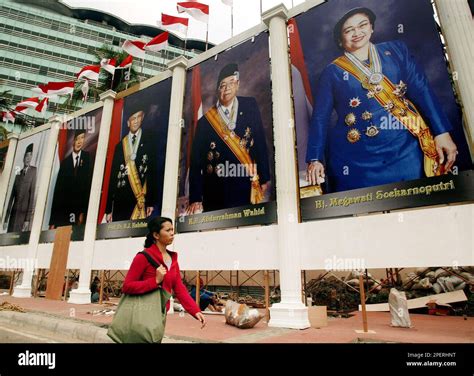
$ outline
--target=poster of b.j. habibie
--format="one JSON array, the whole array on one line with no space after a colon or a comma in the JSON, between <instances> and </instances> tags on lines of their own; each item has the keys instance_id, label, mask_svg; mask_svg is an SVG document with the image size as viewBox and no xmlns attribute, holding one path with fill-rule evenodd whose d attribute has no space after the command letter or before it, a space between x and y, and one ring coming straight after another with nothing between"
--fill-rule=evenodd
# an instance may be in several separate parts
<instances>
[{"instance_id":1,"label":"poster of b.j. habibie","mask_svg":"<svg viewBox=\"0 0 474 376\"><path fill-rule=\"evenodd\" d=\"M445 203L463 196L469 182L466 171L472 169L472 161L464 134L461 110L454 95L453 82L458 78L449 69L435 19L433 6L429 0L411 1L407 0L365 1L332 0L290 20L289 27L298 154L299 177L303 219L310 219L431 204Z\"/></svg>"},{"instance_id":2,"label":"poster of b.j. habibie","mask_svg":"<svg viewBox=\"0 0 474 376\"><path fill-rule=\"evenodd\" d=\"M171 91L171 77L115 102L109 141L98 221L99 225L97 238L106 238L136 236L142 236L146 231L146 220L161 214L165 160L169 115L169 107Z\"/></svg>"}]
</instances>

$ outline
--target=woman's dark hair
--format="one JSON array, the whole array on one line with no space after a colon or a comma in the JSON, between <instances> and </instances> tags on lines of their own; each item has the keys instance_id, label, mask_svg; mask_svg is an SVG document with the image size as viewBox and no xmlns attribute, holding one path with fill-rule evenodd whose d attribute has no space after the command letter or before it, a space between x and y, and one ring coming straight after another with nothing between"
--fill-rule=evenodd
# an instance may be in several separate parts
<instances>
[{"instance_id":1,"label":"woman's dark hair","mask_svg":"<svg viewBox=\"0 0 474 376\"><path fill-rule=\"evenodd\" d=\"M335 43L340 47L342 27L346 20L353 16L353 15L361 13L367 16L374 30L375 26L376 14L370 9L365 7L361 7L352 9L342 16L340 20L336 24L333 31L333 35Z\"/></svg>"},{"instance_id":2,"label":"woman's dark hair","mask_svg":"<svg viewBox=\"0 0 474 376\"><path fill-rule=\"evenodd\" d=\"M154 231L155 232L159 233L162 227L165 222L173 223L171 219L166 217L155 217L149 221L147 226L148 228L148 233L145 240L144 247L145 249L150 247L155 243L155 239L153 235Z\"/></svg>"}]
</instances>

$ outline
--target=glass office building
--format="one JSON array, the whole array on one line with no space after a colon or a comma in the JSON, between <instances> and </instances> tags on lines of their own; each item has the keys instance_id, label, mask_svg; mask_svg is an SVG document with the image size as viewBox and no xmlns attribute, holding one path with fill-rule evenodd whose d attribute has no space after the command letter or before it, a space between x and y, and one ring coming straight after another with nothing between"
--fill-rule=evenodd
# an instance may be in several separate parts
<instances>
[{"instance_id":1,"label":"glass office building","mask_svg":"<svg viewBox=\"0 0 474 376\"><path fill-rule=\"evenodd\" d=\"M160 28L147 25L136 25L130 24L115 16L100 11L83 8L73 8L64 4L59 0L0 0L0 92L9 90L13 105L24 99L35 96L31 89L39 84L73 80L82 67L99 63L94 52L106 44L119 52L124 41L128 39L147 41L162 32ZM171 34L168 48L157 53L148 53L143 67L143 77L149 78L166 69L167 62L185 53L186 57L190 58L205 50L205 43L197 40L188 40L186 44L183 39ZM46 119L53 115L57 107L52 99L44 118ZM142 72L141 61L136 61L133 66L138 72ZM34 110L29 110L28 114L34 114ZM65 101L64 97L59 99L61 103ZM92 96L89 101L95 101Z\"/></svg>"}]
</instances>

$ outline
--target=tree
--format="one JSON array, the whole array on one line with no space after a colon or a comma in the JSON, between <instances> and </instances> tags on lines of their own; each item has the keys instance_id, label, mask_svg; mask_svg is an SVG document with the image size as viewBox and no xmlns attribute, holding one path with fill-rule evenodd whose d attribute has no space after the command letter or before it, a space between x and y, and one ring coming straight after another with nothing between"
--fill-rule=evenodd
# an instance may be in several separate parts
<instances>
[{"instance_id":1,"label":"tree","mask_svg":"<svg viewBox=\"0 0 474 376\"><path fill-rule=\"evenodd\" d=\"M0 92L0 112L6 112L11 111L11 101L9 93L10 93L10 90L6 90L2 92Z\"/></svg>"},{"instance_id":2,"label":"tree","mask_svg":"<svg viewBox=\"0 0 474 376\"><path fill-rule=\"evenodd\" d=\"M100 95L108 90L112 89L117 93L126 89L128 83L128 88L140 82L138 72L132 67L130 70L130 76L128 81L125 81L125 75L128 75L129 69L117 69L114 76L101 68L98 85L94 82L89 82L89 98L94 98L94 102L97 101ZM94 65L100 65L101 59L110 59L115 58L118 66L128 55L128 53L121 51L117 51L108 45L104 45L94 52L96 59ZM81 89L84 83L82 80L76 84L74 92L72 96L72 104L76 107L80 106L83 100L83 95ZM67 107L69 98L61 105L61 109Z\"/></svg>"}]
</instances>

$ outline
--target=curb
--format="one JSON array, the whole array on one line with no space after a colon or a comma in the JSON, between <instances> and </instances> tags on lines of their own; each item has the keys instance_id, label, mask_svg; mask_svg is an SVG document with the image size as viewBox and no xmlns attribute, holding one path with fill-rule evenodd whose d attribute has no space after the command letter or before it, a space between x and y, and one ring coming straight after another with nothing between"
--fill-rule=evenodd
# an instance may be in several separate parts
<instances>
[{"instance_id":1,"label":"curb","mask_svg":"<svg viewBox=\"0 0 474 376\"><path fill-rule=\"evenodd\" d=\"M99 327L97 325L86 323L82 323L64 318L46 316L29 312L24 313L11 311L0 311L0 324L22 328L36 332L46 334L53 334L64 337L65 340L74 343L78 342L97 343L114 343L107 335L107 329Z\"/></svg>"}]
</instances>

